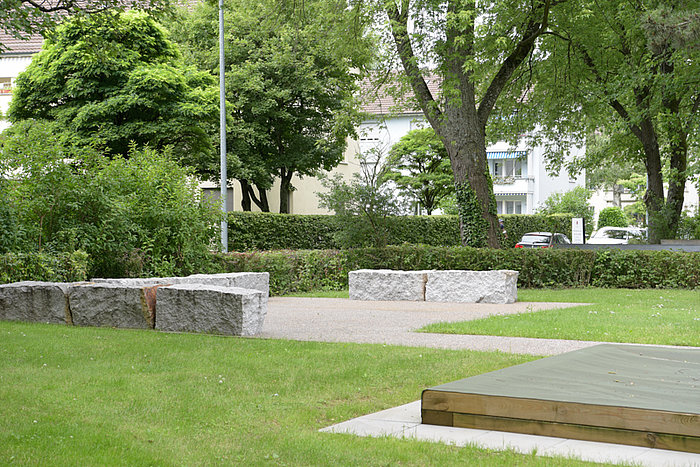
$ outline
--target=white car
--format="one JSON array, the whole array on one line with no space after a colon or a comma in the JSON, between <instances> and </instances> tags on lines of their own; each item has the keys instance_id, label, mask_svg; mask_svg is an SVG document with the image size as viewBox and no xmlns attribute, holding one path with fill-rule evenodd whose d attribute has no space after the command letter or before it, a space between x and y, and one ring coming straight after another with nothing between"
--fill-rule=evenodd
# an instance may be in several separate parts
<instances>
[{"instance_id":1,"label":"white car","mask_svg":"<svg viewBox=\"0 0 700 467\"><path fill-rule=\"evenodd\" d=\"M635 227L603 227L593 233L586 243L591 244L628 244L631 239L644 240L647 238L646 229Z\"/></svg>"}]
</instances>

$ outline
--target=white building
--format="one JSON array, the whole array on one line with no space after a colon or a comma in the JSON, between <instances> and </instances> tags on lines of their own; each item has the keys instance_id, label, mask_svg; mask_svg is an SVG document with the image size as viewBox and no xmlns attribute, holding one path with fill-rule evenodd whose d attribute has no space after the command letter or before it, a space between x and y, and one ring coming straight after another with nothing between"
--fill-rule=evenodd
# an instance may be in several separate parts
<instances>
[{"instance_id":1,"label":"white building","mask_svg":"<svg viewBox=\"0 0 700 467\"><path fill-rule=\"evenodd\" d=\"M569 191L577 186L585 186L585 172L573 178L563 169L559 175L553 176L547 173L545 160L546 149L540 146L531 147L522 142L514 147L503 141L487 147L487 158L499 214L532 214L552 193ZM392 146L411 130L428 127L428 123L421 112L408 110L396 111L394 99L390 96L377 93L365 105L364 111L374 117L362 123L358 131L359 135L357 150L365 152L374 148L378 153L386 154ZM569 157L578 157L585 149L575 148L570 152ZM433 94L437 95L438 90L436 81L427 82Z\"/></svg>"},{"instance_id":2,"label":"white building","mask_svg":"<svg viewBox=\"0 0 700 467\"><path fill-rule=\"evenodd\" d=\"M12 97L12 89L15 80L20 73L25 70L30 63L34 54L40 51L43 39L39 36L33 36L28 40L19 40L0 32L0 42L4 45L6 49L0 52L0 132L8 127L9 123L6 118L7 111Z\"/></svg>"}]
</instances>

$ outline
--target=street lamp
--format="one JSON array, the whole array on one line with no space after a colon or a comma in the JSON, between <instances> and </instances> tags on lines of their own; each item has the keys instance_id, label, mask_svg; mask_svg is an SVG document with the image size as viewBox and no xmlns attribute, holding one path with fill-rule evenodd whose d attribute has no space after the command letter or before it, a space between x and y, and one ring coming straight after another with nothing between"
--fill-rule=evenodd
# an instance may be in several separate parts
<instances>
[{"instance_id":1,"label":"street lamp","mask_svg":"<svg viewBox=\"0 0 700 467\"><path fill-rule=\"evenodd\" d=\"M224 42L224 0L219 0L219 44L220 78L219 82L220 90L220 163L221 179L220 177L222 208L223 214L221 224L221 246L224 253L228 251L228 235L227 212L227 186L226 163L226 121L225 98L225 75Z\"/></svg>"}]
</instances>

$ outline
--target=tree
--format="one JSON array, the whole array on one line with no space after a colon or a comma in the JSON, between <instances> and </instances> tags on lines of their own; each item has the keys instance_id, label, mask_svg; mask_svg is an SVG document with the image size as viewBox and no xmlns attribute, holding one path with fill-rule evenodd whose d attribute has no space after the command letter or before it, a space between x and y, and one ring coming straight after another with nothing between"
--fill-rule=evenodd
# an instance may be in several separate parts
<instances>
[{"instance_id":1,"label":"tree","mask_svg":"<svg viewBox=\"0 0 700 467\"><path fill-rule=\"evenodd\" d=\"M412 130L391 148L387 162L387 171L385 178L394 182L400 191L419 202L429 216L445 197L454 191L453 176L448 156L443 143L439 139L432 128Z\"/></svg>"},{"instance_id":2,"label":"tree","mask_svg":"<svg viewBox=\"0 0 700 467\"><path fill-rule=\"evenodd\" d=\"M567 2L568 10L558 17L556 31L543 42L542 49L551 59L536 72L529 111L545 127L557 132L577 132L585 135L601 130L610 137L614 150L610 155L611 159L634 161L645 168L648 182L644 199L649 216L649 238L651 243L658 243L661 238L674 235L682 208L684 188L691 164L689 158L697 157L698 127L700 120L700 4L697 0L661 2L650 0L631 2L620 0L580 0ZM664 192L665 183L668 187L667 196Z\"/></svg>"},{"instance_id":3,"label":"tree","mask_svg":"<svg viewBox=\"0 0 700 467\"><path fill-rule=\"evenodd\" d=\"M522 82L516 73L531 54L539 37L548 31L550 9L559 2L555 0L537 0L530 2L507 0L480 2L461 0L411 2L407 0L385 0L378 2L381 13L388 21L388 31L415 99L430 124L445 146L451 162L460 214L462 241L466 245L498 247L500 233L486 156L487 126L493 114L509 115L496 105L506 96L516 101L524 96ZM432 95L426 80L436 75L440 81L441 95Z\"/></svg>"},{"instance_id":4,"label":"tree","mask_svg":"<svg viewBox=\"0 0 700 467\"><path fill-rule=\"evenodd\" d=\"M578 187L566 192L554 193L547 198L544 202L537 210L538 213L550 215L553 214L570 214L584 219L585 228L586 232L593 232L593 226L594 209L589 203L592 193L588 190L582 187Z\"/></svg>"},{"instance_id":5,"label":"tree","mask_svg":"<svg viewBox=\"0 0 700 467\"><path fill-rule=\"evenodd\" d=\"M108 10L117 11L140 9L155 12L168 9L169 0L46 0L39 1L31 0L0 0L0 30L7 35L19 39L27 39L33 35L39 34L44 35L66 16L84 16L103 12ZM0 52L5 47L0 41Z\"/></svg>"},{"instance_id":6,"label":"tree","mask_svg":"<svg viewBox=\"0 0 700 467\"><path fill-rule=\"evenodd\" d=\"M341 224L341 228L335 235L337 242L344 247L349 248L365 246L385 247L389 239L388 218L402 213L404 208L394 195L393 190L385 183L387 168L383 157L377 150L359 155L361 171L353 174L352 181L345 181L339 173L332 178L322 177L322 185L329 191L317 194L320 200L318 205L334 212Z\"/></svg>"},{"instance_id":7,"label":"tree","mask_svg":"<svg viewBox=\"0 0 700 467\"><path fill-rule=\"evenodd\" d=\"M629 223L626 216L624 212L620 207L616 206L610 206L612 207L607 207L601 210L599 214L598 223L598 229L608 226L615 227L627 227Z\"/></svg>"},{"instance_id":8,"label":"tree","mask_svg":"<svg viewBox=\"0 0 700 467\"><path fill-rule=\"evenodd\" d=\"M227 147L232 161L233 177L239 180L243 193L243 209L250 209L250 198L264 210L269 210L264 195L275 177L280 179L280 213L289 212L289 195L294 188L291 182L293 176L313 176L319 169L330 170L342 160L347 137L352 134L359 118L354 97L357 76L350 70L360 56L340 42L342 34L323 12L340 8L338 15L345 15L342 5L325 2L307 2L302 12L273 1L230 0L226 6L226 94L232 119L227 131ZM211 4L202 4L181 24L183 41L202 69L213 71L218 69L217 40L218 10ZM257 187L259 196L255 196L253 186Z\"/></svg>"},{"instance_id":9,"label":"tree","mask_svg":"<svg viewBox=\"0 0 700 467\"><path fill-rule=\"evenodd\" d=\"M203 171L207 171L213 142L207 130L217 127L217 95L213 77L184 64L180 53L161 26L143 12L124 13L108 13L69 20L56 29L55 34L45 42L43 50L35 56L26 71L19 75L9 111L9 119L14 122L30 119L40 119L56 122L63 141L82 147L91 146L116 154L127 154L132 143L160 149L171 145L174 154Z\"/></svg>"}]
</instances>

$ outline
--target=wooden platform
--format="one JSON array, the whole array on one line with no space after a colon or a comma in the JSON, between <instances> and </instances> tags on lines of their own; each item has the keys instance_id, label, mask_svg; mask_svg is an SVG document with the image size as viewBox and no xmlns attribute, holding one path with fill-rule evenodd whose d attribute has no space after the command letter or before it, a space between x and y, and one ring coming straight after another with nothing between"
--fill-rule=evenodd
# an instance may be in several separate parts
<instances>
[{"instance_id":1,"label":"wooden platform","mask_svg":"<svg viewBox=\"0 0 700 467\"><path fill-rule=\"evenodd\" d=\"M604 344L539 360L423 390L422 398L422 422L428 424L512 432L641 446L700 453L700 349L680 349L657 347Z\"/></svg>"}]
</instances>

